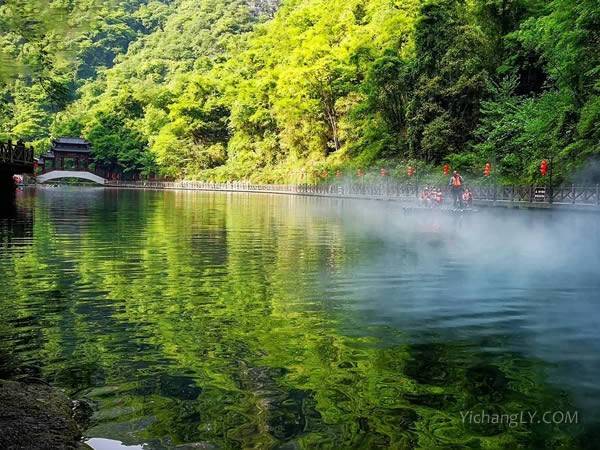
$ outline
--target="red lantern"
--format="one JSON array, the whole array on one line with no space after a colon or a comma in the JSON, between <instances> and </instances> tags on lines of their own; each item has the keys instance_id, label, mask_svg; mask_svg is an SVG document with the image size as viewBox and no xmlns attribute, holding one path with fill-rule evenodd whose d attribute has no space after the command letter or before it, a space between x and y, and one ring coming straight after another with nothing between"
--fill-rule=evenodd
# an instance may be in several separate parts
<instances>
[{"instance_id":1,"label":"red lantern","mask_svg":"<svg viewBox=\"0 0 600 450\"><path fill-rule=\"evenodd\" d=\"M547 160L542 160L542 161L540 165L540 172L542 176L546 176L548 172L548 164Z\"/></svg>"},{"instance_id":2,"label":"red lantern","mask_svg":"<svg viewBox=\"0 0 600 450\"><path fill-rule=\"evenodd\" d=\"M383 178L384 177L388 175L388 171L384 168L381 168L380 170L380 174Z\"/></svg>"},{"instance_id":3,"label":"red lantern","mask_svg":"<svg viewBox=\"0 0 600 450\"><path fill-rule=\"evenodd\" d=\"M491 173L491 165L488 161L488 163L486 163L484 171L484 176L489 177Z\"/></svg>"},{"instance_id":4,"label":"red lantern","mask_svg":"<svg viewBox=\"0 0 600 450\"><path fill-rule=\"evenodd\" d=\"M444 175L448 175L450 171L450 166L448 164L444 164L443 169L443 171Z\"/></svg>"},{"instance_id":5,"label":"red lantern","mask_svg":"<svg viewBox=\"0 0 600 450\"><path fill-rule=\"evenodd\" d=\"M415 174L415 168L411 167L413 166L408 166L407 170L407 174L410 178L411 177Z\"/></svg>"}]
</instances>

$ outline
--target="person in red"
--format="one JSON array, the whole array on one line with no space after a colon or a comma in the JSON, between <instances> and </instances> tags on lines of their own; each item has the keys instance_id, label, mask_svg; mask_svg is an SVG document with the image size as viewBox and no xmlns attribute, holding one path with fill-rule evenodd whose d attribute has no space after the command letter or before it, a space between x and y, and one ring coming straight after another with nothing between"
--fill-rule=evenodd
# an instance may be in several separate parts
<instances>
[{"instance_id":1,"label":"person in red","mask_svg":"<svg viewBox=\"0 0 600 450\"><path fill-rule=\"evenodd\" d=\"M449 185L453 197L454 207L458 207L462 208L463 177L460 175L458 171L454 171L452 176L450 179Z\"/></svg>"}]
</instances>

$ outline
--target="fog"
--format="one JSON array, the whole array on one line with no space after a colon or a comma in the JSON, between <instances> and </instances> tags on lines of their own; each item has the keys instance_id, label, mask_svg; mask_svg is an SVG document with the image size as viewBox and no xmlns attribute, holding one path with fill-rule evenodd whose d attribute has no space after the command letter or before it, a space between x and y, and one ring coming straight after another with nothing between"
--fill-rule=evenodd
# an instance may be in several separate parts
<instances>
[{"instance_id":1,"label":"fog","mask_svg":"<svg viewBox=\"0 0 600 450\"><path fill-rule=\"evenodd\" d=\"M400 330L404 340L411 343L436 341L472 344L483 354L510 353L540 361L544 365L549 381L568 392L589 416L600 411L600 386L597 382L600 371L600 217L594 213L583 213L493 209L462 215L441 211L410 212L393 203L352 201L344 200L317 207L320 213L335 216L344 223L350 234L379 242L377 253L366 255L330 283L331 294L342 293L364 321L374 325L390 326Z\"/></svg>"}]
</instances>

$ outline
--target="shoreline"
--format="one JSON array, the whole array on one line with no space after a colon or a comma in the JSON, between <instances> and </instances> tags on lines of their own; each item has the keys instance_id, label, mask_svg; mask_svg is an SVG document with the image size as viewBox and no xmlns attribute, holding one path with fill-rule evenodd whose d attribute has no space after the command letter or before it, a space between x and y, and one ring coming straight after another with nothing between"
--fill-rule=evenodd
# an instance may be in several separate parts
<instances>
[{"instance_id":1,"label":"shoreline","mask_svg":"<svg viewBox=\"0 0 600 450\"><path fill-rule=\"evenodd\" d=\"M413 185L258 185L238 182L226 183L188 182L184 181L176 182L141 181L135 182L112 181L105 184L104 188L144 190L167 190L266 194L268 194L362 200L371 200L397 202L414 209L454 211L456 209L447 207L437 208L428 208L420 205L418 199L419 186ZM563 200L572 193L573 201L555 201L550 203L546 197L543 201L533 201L537 187L532 186L519 188L502 188L499 193L497 188L474 188L475 195L473 206L487 208L520 209L558 211L575 211L600 212L600 194L596 188L580 188L587 202L577 202L578 196L576 188L572 187L562 191L555 190ZM523 199L528 196L531 200Z\"/></svg>"},{"instance_id":2,"label":"shoreline","mask_svg":"<svg viewBox=\"0 0 600 450\"><path fill-rule=\"evenodd\" d=\"M18 363L10 354L0 350L0 449L58 449L91 450L84 442L84 433L90 423L93 412L92 408L86 401L71 399L63 389L52 385L43 379L41 370L38 366Z\"/></svg>"},{"instance_id":3,"label":"shoreline","mask_svg":"<svg viewBox=\"0 0 600 450\"><path fill-rule=\"evenodd\" d=\"M0 447L7 450L28 448L45 449L58 449L91 450L89 446L84 443L84 433L92 413L91 408L87 403L69 398L62 390L36 378L25 378L21 380L0 379L0 420L1 424Z\"/></svg>"}]
</instances>

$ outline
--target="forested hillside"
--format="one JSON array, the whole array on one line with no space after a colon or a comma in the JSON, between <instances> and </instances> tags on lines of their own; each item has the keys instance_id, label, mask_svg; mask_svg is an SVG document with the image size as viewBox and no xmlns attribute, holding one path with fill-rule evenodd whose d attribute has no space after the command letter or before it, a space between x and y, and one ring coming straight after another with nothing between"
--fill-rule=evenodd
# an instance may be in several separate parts
<instances>
[{"instance_id":1,"label":"forested hillside","mask_svg":"<svg viewBox=\"0 0 600 450\"><path fill-rule=\"evenodd\" d=\"M159 27L168 8L168 1L146 0L123 0L119 1L79 0L64 2L37 0L22 1L8 0L0 6L0 96L1 100L0 133L6 137L12 137L35 142L39 148L47 144L51 125L57 114L78 97L77 90L104 70L113 66L118 55L125 53L130 43Z\"/></svg>"},{"instance_id":2,"label":"forested hillside","mask_svg":"<svg viewBox=\"0 0 600 450\"><path fill-rule=\"evenodd\" d=\"M600 4L595 0L229 0L131 0L95 5L93 0L79 0L67 15L73 26L25 38L4 4L1 23L3 65L17 61L16 74L3 73L1 131L6 135L37 141L41 151L51 135L81 135L92 141L98 164L132 174L158 174L175 178L246 179L268 182L314 180L316 173L385 167L401 177L409 163L427 171L444 162L478 176L487 160L493 163L494 175L504 182L535 180L541 158L553 158L555 174L566 179L600 152Z\"/></svg>"}]
</instances>

